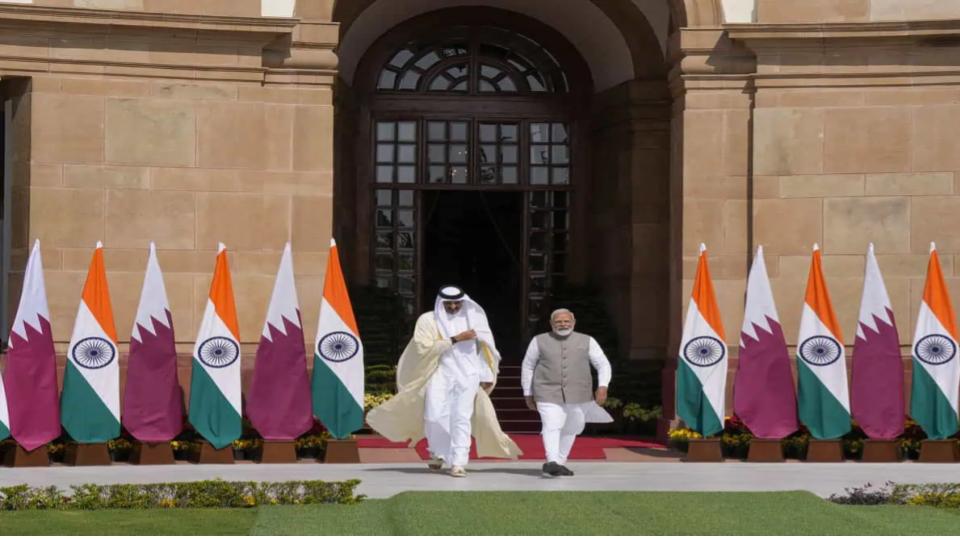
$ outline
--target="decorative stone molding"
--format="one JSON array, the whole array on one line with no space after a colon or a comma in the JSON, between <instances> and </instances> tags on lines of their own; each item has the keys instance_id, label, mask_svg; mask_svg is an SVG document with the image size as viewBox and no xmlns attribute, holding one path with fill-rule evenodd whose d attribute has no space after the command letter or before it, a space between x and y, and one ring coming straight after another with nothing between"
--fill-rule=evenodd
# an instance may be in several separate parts
<instances>
[{"instance_id":1,"label":"decorative stone molding","mask_svg":"<svg viewBox=\"0 0 960 540\"><path fill-rule=\"evenodd\" d=\"M329 77L332 83L337 71L338 59L334 51L338 41L339 25L335 23L311 21L304 21L296 26L291 36L278 41L264 51L264 66L271 68L271 73L278 74L279 70L294 71L308 71Z\"/></svg>"},{"instance_id":2,"label":"decorative stone molding","mask_svg":"<svg viewBox=\"0 0 960 540\"><path fill-rule=\"evenodd\" d=\"M674 24L678 27L714 27L720 25L723 21L723 11L720 0L669 0L670 4L671 13L674 19Z\"/></svg>"},{"instance_id":3,"label":"decorative stone molding","mask_svg":"<svg viewBox=\"0 0 960 540\"><path fill-rule=\"evenodd\" d=\"M933 20L929 21L868 22L861 23L789 24L729 24L723 25L731 40L747 44L750 48L776 46L790 44L794 46L802 42L818 41L823 43L846 42L901 43L935 46L945 44L960 45L960 20Z\"/></svg>"},{"instance_id":4,"label":"decorative stone molding","mask_svg":"<svg viewBox=\"0 0 960 540\"><path fill-rule=\"evenodd\" d=\"M74 8L59 8L17 4L0 4L0 29L24 33L28 29L54 29L59 31L94 32L114 32L127 30L139 33L146 32L154 33L176 31L179 37L192 35L265 44L284 34L290 34L297 23L296 19L282 18L238 17L160 13Z\"/></svg>"},{"instance_id":5,"label":"decorative stone molding","mask_svg":"<svg viewBox=\"0 0 960 540\"><path fill-rule=\"evenodd\" d=\"M873 86L945 84L956 84L960 77L960 20L939 20L935 21L873 22L858 23L725 25L724 28L732 41L755 52L757 59L756 85L765 87L788 86Z\"/></svg>"},{"instance_id":6,"label":"decorative stone molding","mask_svg":"<svg viewBox=\"0 0 960 540\"><path fill-rule=\"evenodd\" d=\"M136 77L154 77L218 81L240 81L290 85L332 85L337 69L337 58L333 50L338 42L338 25L334 23L303 21L293 18L240 17L160 13L0 4L0 30L13 43L13 47L0 46L0 73L24 75L35 73L96 74Z\"/></svg>"},{"instance_id":7,"label":"decorative stone molding","mask_svg":"<svg viewBox=\"0 0 960 540\"><path fill-rule=\"evenodd\" d=\"M733 42L723 28L682 28L678 34L680 56L678 65L682 74L741 74L752 73L755 69L756 65L753 53L741 44Z\"/></svg>"}]
</instances>

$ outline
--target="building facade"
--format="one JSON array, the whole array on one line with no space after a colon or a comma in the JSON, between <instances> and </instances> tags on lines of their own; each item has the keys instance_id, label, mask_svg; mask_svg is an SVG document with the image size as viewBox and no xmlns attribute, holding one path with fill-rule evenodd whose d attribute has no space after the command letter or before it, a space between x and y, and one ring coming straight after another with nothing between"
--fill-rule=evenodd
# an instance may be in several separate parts
<instances>
[{"instance_id":1,"label":"building facade","mask_svg":"<svg viewBox=\"0 0 960 540\"><path fill-rule=\"evenodd\" d=\"M812 243L823 248L826 275L848 343L853 341L867 242L875 243L905 348L921 298L929 241L937 241L951 290L960 290L960 138L960 4L950 0L92 0L4 0L0 2L0 92L4 100L3 251L5 329L12 318L31 239L41 239L55 338L66 347L92 246L103 240L120 339L128 342L150 241L157 241L181 349L188 355L206 298L217 242L225 242L231 253L242 340L251 354L259 336L282 244L292 241L305 329L315 328L329 239L338 238L350 282L390 289L410 314L430 308L433 291L444 281L458 281L490 307L510 354L543 322L555 291L576 286L595 291L617 331L622 355L638 362L667 362L661 374L666 418L672 417L673 362L700 241L708 245L717 292L734 359L748 265L756 245L763 244L784 329L794 345Z\"/></svg>"}]
</instances>

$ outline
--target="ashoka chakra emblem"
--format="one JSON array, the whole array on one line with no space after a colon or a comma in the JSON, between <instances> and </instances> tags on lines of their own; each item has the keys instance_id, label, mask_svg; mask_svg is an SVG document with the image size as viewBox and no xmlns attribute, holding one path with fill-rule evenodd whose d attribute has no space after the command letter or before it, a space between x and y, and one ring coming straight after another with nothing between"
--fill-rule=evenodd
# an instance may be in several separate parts
<instances>
[{"instance_id":1,"label":"ashoka chakra emblem","mask_svg":"<svg viewBox=\"0 0 960 540\"><path fill-rule=\"evenodd\" d=\"M721 361L725 356L725 347L721 341L711 336L699 336L693 338L687 342L683 349L683 353L684 359L693 364L700 367L707 367L715 364Z\"/></svg>"},{"instance_id":2,"label":"ashoka chakra emblem","mask_svg":"<svg viewBox=\"0 0 960 540\"><path fill-rule=\"evenodd\" d=\"M953 359L956 354L956 345L953 340L946 336L938 334L932 334L924 337L918 341L914 348L914 351L918 359L925 363L933 365L938 365L946 363Z\"/></svg>"},{"instance_id":3,"label":"ashoka chakra emblem","mask_svg":"<svg viewBox=\"0 0 960 540\"><path fill-rule=\"evenodd\" d=\"M817 335L804 340L798 349L800 358L809 365L816 366L824 366L829 365L835 362L840 358L842 350L841 346L834 338L824 335Z\"/></svg>"},{"instance_id":4,"label":"ashoka chakra emblem","mask_svg":"<svg viewBox=\"0 0 960 540\"><path fill-rule=\"evenodd\" d=\"M239 355L239 346L237 342L230 338L221 336L206 339L200 346L198 350L199 360L205 365L212 368L224 368L234 363L237 359Z\"/></svg>"},{"instance_id":5,"label":"ashoka chakra emblem","mask_svg":"<svg viewBox=\"0 0 960 540\"><path fill-rule=\"evenodd\" d=\"M90 337L80 341L72 348L72 356L75 362L82 367L89 369L97 369L105 367L113 361L116 355L116 349L114 345L105 339L97 337Z\"/></svg>"},{"instance_id":6,"label":"ashoka chakra emblem","mask_svg":"<svg viewBox=\"0 0 960 540\"><path fill-rule=\"evenodd\" d=\"M337 363L346 361L354 357L357 353L359 349L359 343L353 335L345 332L333 332L324 336L320 341L318 345L318 354L323 358L328 361Z\"/></svg>"}]
</instances>

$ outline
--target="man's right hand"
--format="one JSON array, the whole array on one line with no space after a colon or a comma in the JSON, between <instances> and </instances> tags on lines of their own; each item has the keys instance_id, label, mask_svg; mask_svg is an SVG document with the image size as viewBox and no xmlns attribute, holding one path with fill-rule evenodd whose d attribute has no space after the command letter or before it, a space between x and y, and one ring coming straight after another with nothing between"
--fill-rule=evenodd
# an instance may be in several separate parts
<instances>
[{"instance_id":1,"label":"man's right hand","mask_svg":"<svg viewBox=\"0 0 960 540\"><path fill-rule=\"evenodd\" d=\"M533 397L531 396L525 396L526 406L527 404L528 409L533 410L537 410L536 403Z\"/></svg>"},{"instance_id":2,"label":"man's right hand","mask_svg":"<svg viewBox=\"0 0 960 540\"><path fill-rule=\"evenodd\" d=\"M464 341L475 339L477 335L475 331L471 329L472 330L467 330L458 334L453 337L458 343Z\"/></svg>"}]
</instances>

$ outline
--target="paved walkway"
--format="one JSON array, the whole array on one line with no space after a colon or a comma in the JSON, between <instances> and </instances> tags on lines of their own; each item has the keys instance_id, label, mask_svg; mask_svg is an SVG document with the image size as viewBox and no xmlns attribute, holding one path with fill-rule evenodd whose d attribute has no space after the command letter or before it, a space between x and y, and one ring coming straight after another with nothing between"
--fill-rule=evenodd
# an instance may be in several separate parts
<instances>
[{"instance_id":1,"label":"paved walkway","mask_svg":"<svg viewBox=\"0 0 960 540\"><path fill-rule=\"evenodd\" d=\"M777 464L751 464L739 462L716 464L694 464L671 462L649 463L614 463L603 461L578 461L570 464L577 476L568 478L541 478L538 462L479 462L470 464L468 477L459 479L428 470L424 464L390 463L350 465L317 464L265 465L260 464L147 466L116 464L106 467L72 467L57 465L45 468L0 469L0 486L25 483L35 486L55 485L63 488L82 483L144 483L186 481L220 478L226 480L278 481L306 479L334 480L361 479L359 492L373 498L388 497L404 491L490 490L545 491L765 491L806 490L823 497L870 482L877 487L887 481L906 483L960 482L960 464L923 464L911 462L895 464L870 464L851 462L839 464L815 464L796 462Z\"/></svg>"}]
</instances>

